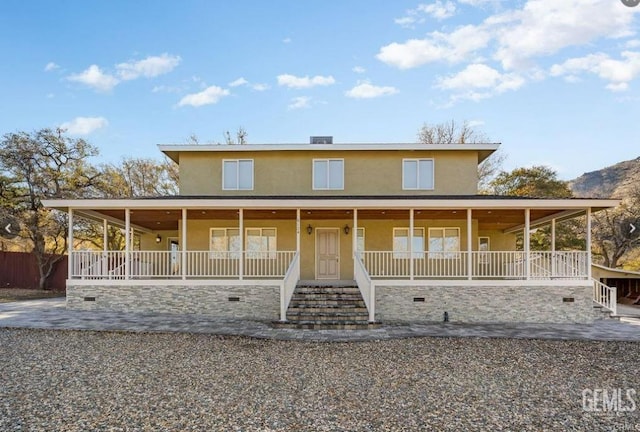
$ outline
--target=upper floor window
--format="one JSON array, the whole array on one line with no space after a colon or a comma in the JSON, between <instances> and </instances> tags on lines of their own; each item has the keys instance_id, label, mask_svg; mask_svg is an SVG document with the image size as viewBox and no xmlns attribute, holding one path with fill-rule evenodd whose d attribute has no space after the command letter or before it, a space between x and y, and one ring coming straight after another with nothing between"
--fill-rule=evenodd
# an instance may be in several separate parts
<instances>
[{"instance_id":1,"label":"upper floor window","mask_svg":"<svg viewBox=\"0 0 640 432\"><path fill-rule=\"evenodd\" d=\"M313 190L328 190L332 189L339 190L344 190L344 159L313 159Z\"/></svg>"},{"instance_id":2,"label":"upper floor window","mask_svg":"<svg viewBox=\"0 0 640 432\"><path fill-rule=\"evenodd\" d=\"M403 190L434 190L434 159L403 159Z\"/></svg>"},{"instance_id":3,"label":"upper floor window","mask_svg":"<svg viewBox=\"0 0 640 432\"><path fill-rule=\"evenodd\" d=\"M238 160L223 160L223 190L253 190L253 185L254 181L253 176L253 160L249 159L240 159Z\"/></svg>"}]
</instances>

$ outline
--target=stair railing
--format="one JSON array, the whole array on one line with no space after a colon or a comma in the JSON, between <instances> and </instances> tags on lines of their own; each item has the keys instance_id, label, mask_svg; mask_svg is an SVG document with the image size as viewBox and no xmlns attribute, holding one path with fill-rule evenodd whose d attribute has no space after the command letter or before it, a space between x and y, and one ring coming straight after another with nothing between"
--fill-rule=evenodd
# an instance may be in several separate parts
<instances>
[{"instance_id":1,"label":"stair railing","mask_svg":"<svg viewBox=\"0 0 640 432\"><path fill-rule=\"evenodd\" d=\"M354 259L354 277L368 311L369 315L369 322L375 322L375 286L372 282L370 275L367 271L361 256L360 252L356 252Z\"/></svg>"},{"instance_id":2,"label":"stair railing","mask_svg":"<svg viewBox=\"0 0 640 432\"><path fill-rule=\"evenodd\" d=\"M300 278L300 258L299 251L296 252L292 260L281 284L280 307L280 321L286 321L286 315L288 307L293 295L296 285Z\"/></svg>"}]
</instances>

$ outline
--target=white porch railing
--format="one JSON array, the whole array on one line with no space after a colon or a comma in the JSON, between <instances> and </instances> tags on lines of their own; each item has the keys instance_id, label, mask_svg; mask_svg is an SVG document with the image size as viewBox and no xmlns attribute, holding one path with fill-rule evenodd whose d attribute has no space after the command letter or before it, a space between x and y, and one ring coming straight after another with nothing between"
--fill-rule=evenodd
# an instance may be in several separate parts
<instances>
[{"instance_id":1,"label":"white porch railing","mask_svg":"<svg viewBox=\"0 0 640 432\"><path fill-rule=\"evenodd\" d=\"M354 258L354 278L362 296L369 314L369 322L375 322L375 285L373 284L371 279L362 260L361 254L359 251Z\"/></svg>"},{"instance_id":2,"label":"white porch railing","mask_svg":"<svg viewBox=\"0 0 640 432\"><path fill-rule=\"evenodd\" d=\"M610 287L602 283L595 279L593 279L593 300L598 304L611 311L613 315L617 315L617 289L614 287Z\"/></svg>"},{"instance_id":3,"label":"white porch railing","mask_svg":"<svg viewBox=\"0 0 640 432\"><path fill-rule=\"evenodd\" d=\"M133 279L179 278L183 276L180 266L182 254L186 254L186 264L184 276L188 278L205 278L209 277L232 278L240 278L240 255L244 257L244 266L243 277L256 278L283 278L288 270L296 252L292 251L258 252L221 252L199 251L174 252L168 251L129 251L129 277ZM72 273L69 278L100 279L124 279L126 255L125 251L74 251L71 256L72 264Z\"/></svg>"},{"instance_id":4,"label":"white porch railing","mask_svg":"<svg viewBox=\"0 0 640 432\"><path fill-rule=\"evenodd\" d=\"M471 276L468 267L469 252L461 251L459 252L413 252L413 277L435 279L440 278L453 279L460 278L487 279L526 279L528 274L530 279L586 279L588 275L587 252L581 251L559 252L530 252L528 259L524 251L471 251ZM408 253L388 251L365 251L360 253L365 269L372 278L411 278L411 261Z\"/></svg>"},{"instance_id":5,"label":"white porch railing","mask_svg":"<svg viewBox=\"0 0 640 432\"><path fill-rule=\"evenodd\" d=\"M281 287L281 300L280 315L281 321L286 321L286 313L297 284L300 278L300 257L299 252L296 252L284 277Z\"/></svg>"}]
</instances>

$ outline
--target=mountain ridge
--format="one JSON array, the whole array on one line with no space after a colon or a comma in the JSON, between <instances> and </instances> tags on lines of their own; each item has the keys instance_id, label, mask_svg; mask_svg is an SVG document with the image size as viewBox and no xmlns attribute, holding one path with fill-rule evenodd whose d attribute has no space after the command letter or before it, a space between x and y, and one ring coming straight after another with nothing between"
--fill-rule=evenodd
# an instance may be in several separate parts
<instances>
[{"instance_id":1,"label":"mountain ridge","mask_svg":"<svg viewBox=\"0 0 640 432\"><path fill-rule=\"evenodd\" d=\"M613 165L602 168L602 169L585 173L574 179L569 181L569 186L576 197L589 198L611 198L622 199L630 196L634 188L640 188L640 157L634 159L623 161Z\"/></svg>"}]
</instances>

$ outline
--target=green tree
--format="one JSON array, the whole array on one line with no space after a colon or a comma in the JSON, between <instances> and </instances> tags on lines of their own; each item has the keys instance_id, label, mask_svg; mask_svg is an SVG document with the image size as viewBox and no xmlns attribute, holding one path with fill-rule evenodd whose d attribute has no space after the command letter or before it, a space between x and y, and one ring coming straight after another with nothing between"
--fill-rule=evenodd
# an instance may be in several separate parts
<instances>
[{"instance_id":1,"label":"green tree","mask_svg":"<svg viewBox=\"0 0 640 432\"><path fill-rule=\"evenodd\" d=\"M88 162L88 158L98 154L97 149L82 139L74 139L67 137L61 129L54 130L46 128L30 133L25 132L9 133L4 135L0 144L0 193L5 211L19 220L21 224L21 236L30 243L38 264L39 278L39 287L45 290L47 279L67 248L67 239L68 227L65 216L42 207L42 200L49 199L79 198L95 195L95 186L99 177L99 171Z\"/></svg>"},{"instance_id":2,"label":"green tree","mask_svg":"<svg viewBox=\"0 0 640 432\"><path fill-rule=\"evenodd\" d=\"M556 172L547 166L534 166L529 168L517 168L510 172L500 172L489 184L489 189L494 195L514 196L534 198L569 198L573 196L567 182L558 179ZM583 219L572 219L560 222L556 226L556 250L569 250L582 249L586 248L585 235L585 224ZM537 229L530 236L531 241L530 246L532 250L551 250L551 226L545 226ZM522 242L522 238L518 238L518 242Z\"/></svg>"},{"instance_id":3,"label":"green tree","mask_svg":"<svg viewBox=\"0 0 640 432\"><path fill-rule=\"evenodd\" d=\"M626 264L633 267L632 259L640 246L640 188L635 188L622 202L620 206L614 209L608 209L594 214L594 229L593 233L594 255L600 257L604 266L615 268ZM636 225L636 230L631 233L631 224Z\"/></svg>"},{"instance_id":4,"label":"green tree","mask_svg":"<svg viewBox=\"0 0 640 432\"><path fill-rule=\"evenodd\" d=\"M491 141L485 133L473 128L467 121L460 123L450 120L450 121L437 124L424 123L418 132L417 137L419 143L426 144L461 144L488 143ZM500 148L478 165L478 190L482 193L487 193L489 183L501 169L506 157Z\"/></svg>"},{"instance_id":5,"label":"green tree","mask_svg":"<svg viewBox=\"0 0 640 432\"><path fill-rule=\"evenodd\" d=\"M510 172L501 172L489 183L489 187L492 193L498 195L515 196L537 198L569 198L574 195L566 182L558 179L555 171L548 167L544 166L534 166L530 168L517 168Z\"/></svg>"}]
</instances>

